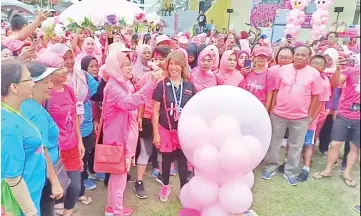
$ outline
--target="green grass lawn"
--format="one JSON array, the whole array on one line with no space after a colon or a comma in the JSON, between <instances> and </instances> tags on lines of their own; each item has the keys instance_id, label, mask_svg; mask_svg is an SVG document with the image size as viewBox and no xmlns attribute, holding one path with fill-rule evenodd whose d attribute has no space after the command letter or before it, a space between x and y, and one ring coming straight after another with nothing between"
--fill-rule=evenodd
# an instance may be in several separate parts
<instances>
[{"instance_id":1,"label":"green grass lawn","mask_svg":"<svg viewBox=\"0 0 361 216\"><path fill-rule=\"evenodd\" d=\"M254 199L252 208L261 216L353 216L360 215L353 210L354 206L360 203L360 168L358 164L353 173L354 179L358 184L356 188L348 188L340 178L340 165L335 170L333 178L315 181L311 176L308 182L303 183L296 187L289 186L283 176L279 173L270 180L265 181L260 178L261 168L256 169L255 173L256 177L256 182L253 189ZM178 197L179 189L179 182L177 178L171 178L174 185L171 198L166 204L160 202L157 197L161 187L150 175L150 171L148 171L145 181L146 191L148 192L149 198L145 200L140 200L135 197L133 189L133 183L128 185L125 197L125 201L126 205L135 209L134 216L176 216L181 207ZM102 183L98 183L98 189L88 193L93 199L93 203L89 206L78 205L74 216L103 216L107 198L106 189ZM319 156L315 156L311 173L322 170L325 166L326 160ZM135 174L135 169L134 167L131 174Z\"/></svg>"}]
</instances>

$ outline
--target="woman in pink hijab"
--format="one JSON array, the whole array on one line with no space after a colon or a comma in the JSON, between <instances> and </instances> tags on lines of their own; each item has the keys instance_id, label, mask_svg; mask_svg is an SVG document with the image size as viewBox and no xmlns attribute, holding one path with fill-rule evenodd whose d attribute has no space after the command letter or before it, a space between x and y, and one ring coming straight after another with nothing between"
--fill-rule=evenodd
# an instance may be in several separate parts
<instances>
[{"instance_id":1,"label":"woman in pink hijab","mask_svg":"<svg viewBox=\"0 0 361 216\"><path fill-rule=\"evenodd\" d=\"M199 55L198 62L198 66L192 70L192 72L190 76L190 80L194 85L197 91L198 92L210 87L215 86L218 84L217 78L214 72L211 71L212 63L213 62L212 55L213 55L211 51L207 50L203 50Z\"/></svg>"},{"instance_id":2,"label":"woman in pink hijab","mask_svg":"<svg viewBox=\"0 0 361 216\"><path fill-rule=\"evenodd\" d=\"M96 48L95 41L93 38L89 37L86 37L82 45L81 52L76 57L77 61L80 63L84 57L88 56L92 56L96 58L98 62L99 65L102 65L102 56L97 54L96 53Z\"/></svg>"},{"instance_id":3,"label":"woman in pink hijab","mask_svg":"<svg viewBox=\"0 0 361 216\"><path fill-rule=\"evenodd\" d=\"M138 139L139 130L137 121L138 109L151 95L156 86L157 80L162 74L158 71L154 73L151 80L143 86L140 90L136 92L135 88L131 81L133 76L132 71L132 65L129 55L123 52L111 52L106 59L105 65L105 69L109 76L108 82L104 90L103 113L104 120L103 131L103 144L109 144L124 145L126 150L127 168L130 169L131 158L135 156L136 147ZM108 204L105 210L105 215L123 216L132 214L133 210L123 206L124 198L123 200L127 179L127 172L123 173L114 173L110 175L108 186Z\"/></svg>"},{"instance_id":4,"label":"woman in pink hijab","mask_svg":"<svg viewBox=\"0 0 361 216\"><path fill-rule=\"evenodd\" d=\"M230 85L238 87L245 88L245 81L243 75L236 69L237 63L237 56L235 52L231 50L226 50L222 56L220 64L220 68L218 72L218 76L220 81L220 84L226 85Z\"/></svg>"},{"instance_id":5,"label":"woman in pink hijab","mask_svg":"<svg viewBox=\"0 0 361 216\"><path fill-rule=\"evenodd\" d=\"M133 79L136 83L141 79L144 74L152 70L153 69L149 66L148 65L148 61L150 61L152 56L151 48L149 45L145 44L141 44L137 47L136 51L133 66Z\"/></svg>"},{"instance_id":6,"label":"woman in pink hijab","mask_svg":"<svg viewBox=\"0 0 361 216\"><path fill-rule=\"evenodd\" d=\"M207 50L211 52L212 56L212 63L211 70L214 72L218 71L220 58L220 54L218 48L214 45L209 45L203 50Z\"/></svg>"}]
</instances>

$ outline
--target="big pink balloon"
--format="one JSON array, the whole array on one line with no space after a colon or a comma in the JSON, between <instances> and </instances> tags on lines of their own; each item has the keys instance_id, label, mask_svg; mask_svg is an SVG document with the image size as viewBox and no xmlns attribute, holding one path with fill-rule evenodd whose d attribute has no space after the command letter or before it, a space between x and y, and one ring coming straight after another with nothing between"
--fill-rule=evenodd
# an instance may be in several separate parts
<instances>
[{"instance_id":1,"label":"big pink balloon","mask_svg":"<svg viewBox=\"0 0 361 216\"><path fill-rule=\"evenodd\" d=\"M223 185L220 189L220 193L219 198L222 208L229 212L233 214L246 212L251 207L253 200L253 196L250 188L245 184L241 182L237 182L233 181Z\"/></svg>"},{"instance_id":2,"label":"big pink balloon","mask_svg":"<svg viewBox=\"0 0 361 216\"><path fill-rule=\"evenodd\" d=\"M193 205L199 206L202 208L208 207L215 204L217 202L219 194L219 187L217 183L211 180L205 178L201 176L195 176L189 181L188 194L190 199L195 204Z\"/></svg>"},{"instance_id":3,"label":"big pink balloon","mask_svg":"<svg viewBox=\"0 0 361 216\"><path fill-rule=\"evenodd\" d=\"M244 183L245 184L251 189L253 186L255 181L255 177L253 172L250 172L244 175L237 175L233 180L233 181L240 182Z\"/></svg>"},{"instance_id":4,"label":"big pink balloon","mask_svg":"<svg viewBox=\"0 0 361 216\"><path fill-rule=\"evenodd\" d=\"M192 150L204 144L208 138L209 129L206 123L200 116L195 115L193 116L187 116L186 118L182 118L182 124L187 125L187 126L183 128L183 133L187 134L187 136L184 136L180 137L180 142L182 142L182 147L183 149Z\"/></svg>"},{"instance_id":5,"label":"big pink balloon","mask_svg":"<svg viewBox=\"0 0 361 216\"><path fill-rule=\"evenodd\" d=\"M225 210L224 210L220 204L215 204L217 205L214 205L205 209L201 212L201 216L229 216L230 214Z\"/></svg>"},{"instance_id":6,"label":"big pink balloon","mask_svg":"<svg viewBox=\"0 0 361 216\"><path fill-rule=\"evenodd\" d=\"M212 123L210 129L210 135L212 140L215 145L219 148L223 145L225 140L234 137L238 137L242 135L241 132L240 125L237 119L229 115L221 115L212 121Z\"/></svg>"},{"instance_id":7,"label":"big pink balloon","mask_svg":"<svg viewBox=\"0 0 361 216\"><path fill-rule=\"evenodd\" d=\"M233 118L237 121L242 135L251 135L255 137L260 141L262 148L260 155L265 155L269 146L271 138L271 124L269 115L263 104L252 94L247 91L237 87L224 85L220 85L203 90L197 93L185 106L180 117L178 127L178 134L181 146L185 145L184 140L187 140L187 137L190 132L186 129L189 125L189 121L185 119L195 116L201 117L209 128L212 124L212 122L220 116L225 115L231 116ZM193 150L185 152L187 159L192 157ZM205 138L200 137L199 143ZM233 134L229 134L229 136L236 136ZM198 160L195 157L191 160ZM210 143L205 141L205 144Z\"/></svg>"}]
</instances>

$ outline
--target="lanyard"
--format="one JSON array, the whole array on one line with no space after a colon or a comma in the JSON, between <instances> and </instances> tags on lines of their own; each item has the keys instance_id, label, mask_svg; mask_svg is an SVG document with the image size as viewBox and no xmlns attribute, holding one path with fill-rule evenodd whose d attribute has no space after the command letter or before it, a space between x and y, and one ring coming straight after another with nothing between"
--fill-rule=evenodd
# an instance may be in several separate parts
<instances>
[{"instance_id":1,"label":"lanyard","mask_svg":"<svg viewBox=\"0 0 361 216\"><path fill-rule=\"evenodd\" d=\"M24 119L22 120L25 120L37 133L40 138L42 137L39 130L38 129L32 122L25 117L18 111L14 109L14 108L7 104L3 102L1 102L1 107L7 111L15 114L18 115Z\"/></svg>"},{"instance_id":2,"label":"lanyard","mask_svg":"<svg viewBox=\"0 0 361 216\"><path fill-rule=\"evenodd\" d=\"M175 102L176 110L179 114L181 112L182 108L181 106L183 93L183 81L181 82L180 87L180 97L178 101L177 98L177 97L174 85L172 81L171 80L172 88L173 95Z\"/></svg>"}]
</instances>

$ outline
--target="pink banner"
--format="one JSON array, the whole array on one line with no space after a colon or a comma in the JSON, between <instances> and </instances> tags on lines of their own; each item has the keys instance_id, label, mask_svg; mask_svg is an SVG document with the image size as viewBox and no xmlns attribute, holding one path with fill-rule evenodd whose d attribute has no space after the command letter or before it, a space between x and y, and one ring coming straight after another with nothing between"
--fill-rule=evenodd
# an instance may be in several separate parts
<instances>
[{"instance_id":1,"label":"pink banner","mask_svg":"<svg viewBox=\"0 0 361 216\"><path fill-rule=\"evenodd\" d=\"M285 1L283 0L253 0L253 5L250 18L250 22L252 26L257 27L264 27L266 28L272 26L275 18L276 16L276 10L285 8Z\"/></svg>"}]
</instances>

